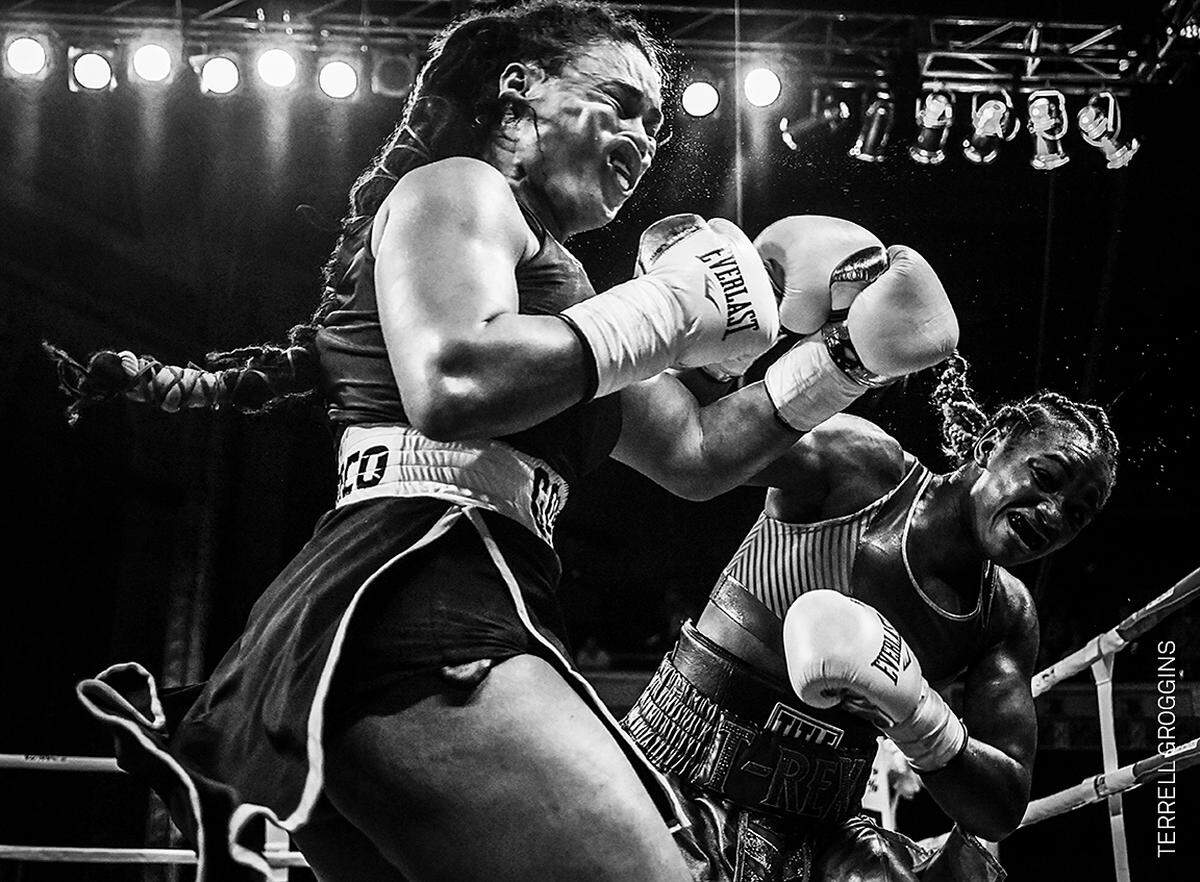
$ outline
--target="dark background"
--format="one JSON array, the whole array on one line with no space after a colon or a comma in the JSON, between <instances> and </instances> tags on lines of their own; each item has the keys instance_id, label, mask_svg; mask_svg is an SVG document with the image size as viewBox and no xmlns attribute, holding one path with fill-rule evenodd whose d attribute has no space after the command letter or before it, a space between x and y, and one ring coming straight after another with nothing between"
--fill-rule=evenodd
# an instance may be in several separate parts
<instances>
[{"instance_id":1,"label":"dark background","mask_svg":"<svg viewBox=\"0 0 1200 882\"><path fill-rule=\"evenodd\" d=\"M32 86L0 79L0 455L11 511L0 541L5 562L0 616L1 752L101 754L108 746L73 700L72 683L115 661L136 659L174 683L200 680L238 634L253 600L305 540L332 495L332 447L324 425L305 411L265 420L226 413L169 415L121 405L88 411L72 430L39 341L46 337L81 355L100 347L128 348L182 364L213 349L278 338L310 312L349 186L394 124L402 103L372 95L336 104L303 87L281 97L250 88L225 100L202 97L186 74L163 91L123 87L102 95L70 93L59 79ZM990 168L963 160L960 123L944 165L920 168L905 156L913 122L901 111L886 164L871 167L845 155L857 127L786 150L774 129L780 115L799 116L807 86L791 81L776 106L744 113L744 228L752 235L785 213L831 214L858 221L889 242L916 246L938 269L956 305L977 391L992 406L1046 387L1107 405L1123 446L1118 484L1107 510L1074 544L1045 564L1018 573L1036 592L1042 623L1042 664L1048 664L1143 605L1199 564L1196 364L1200 335L1193 324L1200 204L1196 149L1182 127L1200 98L1194 77L1173 86L1138 87L1123 103L1126 130L1143 142L1131 167L1112 173L1072 126L1069 165L1049 174L1030 169L1031 138L1023 131ZM619 666L650 669L682 616L694 614L761 505L761 491L739 490L702 505L678 501L617 464L606 465L575 489L557 534L567 570L562 591L578 646L591 638ZM675 138L616 223L571 242L600 290L627 277L639 230L659 216L682 210L732 217L734 137L728 87L722 112L705 121L677 117ZM8 772L0 791L18 795L20 811L0 809L2 842L142 845L144 796L128 781ZM1104 811L1099 805L1018 834L1003 847L1015 879L1058 878L1067 868L1102 880L1112 873ZM920 376L856 407L889 429L931 467L942 468L928 395L933 377ZM1200 659L1196 614L1184 610L1117 659L1118 682L1152 681L1157 640L1174 639L1177 663L1189 680ZM1135 879L1192 879L1184 858L1153 860L1153 791L1143 789L1126 803ZM1098 750L1045 749L1039 757L1034 795L1053 792L1101 769ZM1180 823L1197 829L1200 776L1180 774ZM926 801L904 815L910 832L925 835L947 826ZM24 878L137 878L125 870L37 870ZM978 3L954 6L998 14L1020 4ZM1200 734L1195 716L1177 730L1180 741ZM1122 762L1153 751L1129 750Z\"/></svg>"}]
</instances>

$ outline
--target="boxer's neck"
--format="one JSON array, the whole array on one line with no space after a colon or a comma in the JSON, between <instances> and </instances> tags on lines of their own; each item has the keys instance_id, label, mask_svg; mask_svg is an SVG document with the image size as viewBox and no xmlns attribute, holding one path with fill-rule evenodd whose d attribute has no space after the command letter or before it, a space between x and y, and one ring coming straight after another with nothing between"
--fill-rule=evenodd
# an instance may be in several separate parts
<instances>
[{"instance_id":1,"label":"boxer's neck","mask_svg":"<svg viewBox=\"0 0 1200 882\"><path fill-rule=\"evenodd\" d=\"M978 575L985 558L975 538L969 508L966 503L970 483L961 471L935 476L916 503L909 532L907 551L910 563L917 575L927 574L952 587L962 600L974 603L978 590Z\"/></svg>"}]
</instances>

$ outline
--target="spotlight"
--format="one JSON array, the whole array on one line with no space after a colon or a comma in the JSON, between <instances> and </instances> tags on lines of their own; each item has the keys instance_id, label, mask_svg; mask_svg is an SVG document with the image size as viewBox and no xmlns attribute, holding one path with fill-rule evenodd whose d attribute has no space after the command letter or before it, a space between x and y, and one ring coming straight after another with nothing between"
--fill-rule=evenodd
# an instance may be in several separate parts
<instances>
[{"instance_id":1,"label":"spotlight","mask_svg":"<svg viewBox=\"0 0 1200 882\"><path fill-rule=\"evenodd\" d=\"M787 117L781 118L779 126L782 140L788 148L794 151L798 149L799 141L814 132L825 130L831 133L836 133L850 117L850 109L848 104L835 95L829 94L822 96L818 90L812 90L812 109L809 116L791 122Z\"/></svg>"},{"instance_id":2,"label":"spotlight","mask_svg":"<svg viewBox=\"0 0 1200 882\"><path fill-rule=\"evenodd\" d=\"M6 40L4 52L4 72L6 76L25 79L44 79L49 70L49 46L38 38L26 35L20 35Z\"/></svg>"},{"instance_id":3,"label":"spotlight","mask_svg":"<svg viewBox=\"0 0 1200 882\"><path fill-rule=\"evenodd\" d=\"M1002 142L1012 140L1018 131L1018 120L1012 106L1011 98L1005 90L990 95L981 101L984 96L978 93L972 96L971 107L972 132L963 142L963 151L966 159L978 164L987 164L993 162L999 153Z\"/></svg>"},{"instance_id":4,"label":"spotlight","mask_svg":"<svg viewBox=\"0 0 1200 882\"><path fill-rule=\"evenodd\" d=\"M1077 121L1083 137L1085 141L1103 151L1107 160L1107 168L1112 169L1120 168L1128 164L1141 145L1134 138L1123 144L1119 139L1121 127L1121 119L1119 106L1115 97L1111 92L1106 90L1093 95L1086 106L1078 112Z\"/></svg>"},{"instance_id":5,"label":"spotlight","mask_svg":"<svg viewBox=\"0 0 1200 882\"><path fill-rule=\"evenodd\" d=\"M321 67L318 76L318 84L323 93L332 98L339 99L350 98L358 89L359 73L355 66L346 60L334 59L325 62Z\"/></svg>"},{"instance_id":6,"label":"spotlight","mask_svg":"<svg viewBox=\"0 0 1200 882\"><path fill-rule=\"evenodd\" d=\"M1050 170L1070 162L1061 141L1069 128L1064 95L1060 91L1046 89L1030 93L1028 100L1028 129L1034 135L1035 153L1031 160L1031 165L1038 170Z\"/></svg>"},{"instance_id":7,"label":"spotlight","mask_svg":"<svg viewBox=\"0 0 1200 882\"><path fill-rule=\"evenodd\" d=\"M416 67L412 56L404 54L377 55L373 58L372 75L372 92L389 97L405 97L412 87L416 72Z\"/></svg>"},{"instance_id":8,"label":"spotlight","mask_svg":"<svg viewBox=\"0 0 1200 882\"><path fill-rule=\"evenodd\" d=\"M234 58L227 55L215 55L213 56L199 56L192 59L193 66L198 68L201 93L222 96L233 92L240 84L240 71Z\"/></svg>"},{"instance_id":9,"label":"spotlight","mask_svg":"<svg viewBox=\"0 0 1200 882\"><path fill-rule=\"evenodd\" d=\"M894 102L888 92L878 92L867 105L867 96L863 96L865 107L859 135L849 152L851 157L868 162L881 162L884 158L883 152L886 146L894 122L895 112Z\"/></svg>"},{"instance_id":10,"label":"spotlight","mask_svg":"<svg viewBox=\"0 0 1200 882\"><path fill-rule=\"evenodd\" d=\"M256 64L257 71L261 79L268 85L274 88L286 88L294 83L297 73L297 64L295 58L286 50L277 48L267 50L260 55Z\"/></svg>"},{"instance_id":11,"label":"spotlight","mask_svg":"<svg viewBox=\"0 0 1200 882\"><path fill-rule=\"evenodd\" d=\"M781 91L781 83L778 76L771 70L765 67L752 69L744 78L744 94L751 105L758 107L765 107L770 105L778 98Z\"/></svg>"},{"instance_id":12,"label":"spotlight","mask_svg":"<svg viewBox=\"0 0 1200 882\"><path fill-rule=\"evenodd\" d=\"M167 48L157 43L145 43L138 47L131 56L130 69L136 78L149 83L163 83L171 77L173 65L171 53Z\"/></svg>"},{"instance_id":13,"label":"spotlight","mask_svg":"<svg viewBox=\"0 0 1200 882\"><path fill-rule=\"evenodd\" d=\"M685 112L690 116L699 118L709 115L717 108L720 99L718 89L708 81L698 80L692 82L685 88L681 97L681 104Z\"/></svg>"},{"instance_id":14,"label":"spotlight","mask_svg":"<svg viewBox=\"0 0 1200 882\"><path fill-rule=\"evenodd\" d=\"M921 164L939 165L945 158L945 149L954 115L952 95L942 90L933 90L926 93L916 106L916 117L918 132L914 144L910 146L909 153L913 160Z\"/></svg>"},{"instance_id":15,"label":"spotlight","mask_svg":"<svg viewBox=\"0 0 1200 882\"><path fill-rule=\"evenodd\" d=\"M84 49L77 47L70 47L68 53L69 69L70 73L68 85L71 91L99 92L112 89L116 86L110 53L104 51Z\"/></svg>"}]
</instances>

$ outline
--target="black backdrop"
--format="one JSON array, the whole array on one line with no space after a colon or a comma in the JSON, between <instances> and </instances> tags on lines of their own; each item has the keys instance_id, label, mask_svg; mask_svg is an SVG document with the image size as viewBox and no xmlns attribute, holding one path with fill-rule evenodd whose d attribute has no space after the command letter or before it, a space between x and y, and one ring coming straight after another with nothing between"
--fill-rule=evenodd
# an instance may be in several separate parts
<instances>
[{"instance_id":1,"label":"black backdrop","mask_svg":"<svg viewBox=\"0 0 1200 882\"><path fill-rule=\"evenodd\" d=\"M331 495L330 439L320 422L302 413L266 420L227 414L164 415L123 405L91 411L68 430L51 368L36 346L47 337L79 353L115 345L182 363L212 349L279 337L315 305L318 275L349 185L394 123L400 102L372 96L340 105L300 89L282 99L251 90L223 101L199 96L186 75L160 93L124 87L105 95L73 94L56 81L32 88L0 80L0 455L11 505L0 543L6 563L0 624L0 675L5 710L0 752L98 753L107 746L74 703L70 685L113 661L135 658L178 682L200 679L238 633L252 601L305 539ZM1107 511L1070 549L1020 574L1035 588L1043 624L1042 663L1049 663L1146 602L1200 562L1195 536L1199 503L1194 308L1200 197L1194 146L1179 130L1200 89L1188 84L1140 89L1125 102L1127 130L1144 142L1131 167L1114 173L1072 131L1070 165L1047 175L1029 168L1030 138L1023 132L992 167L972 167L955 148L941 167L918 167L903 154L912 124L902 112L887 164L872 167L845 156L852 132L813 139L788 152L774 130L780 112L795 114L801 90L790 87L776 107L744 114L744 227L752 234L784 213L825 213L849 218L926 254L945 280L962 320L962 344L981 396L992 404L1048 387L1110 405L1123 448L1119 484ZM695 610L758 509L761 491L737 491L705 504L683 503L612 463L574 490L558 536L568 570L563 595L578 638L592 637L620 662L649 664L679 616ZM677 121L677 135L617 223L571 243L601 289L626 277L638 231L657 216L682 210L733 217L733 114L728 108L715 119ZM31 807L6 823L4 841L137 841L140 808L125 784L87 782L107 795L64 809L82 785L7 773ZM1043 878L1056 859L1106 878L1109 858L1103 811L1095 808L1014 837L1005 854L1021 878ZM857 409L877 419L931 465L941 465L928 395L932 378L921 376ZM1117 660L1120 682L1153 679L1156 639L1174 638L1185 675L1200 659L1196 615L1183 612ZM1152 859L1152 793L1130 799L1130 839L1138 878L1190 878L1181 861ZM1040 758L1036 793L1051 792L1099 769L1099 754L1047 750ZM1182 817L1194 827L1200 782L1182 774ZM931 808L917 806L917 827L940 828ZM1200 734L1194 717L1178 732L1182 739Z\"/></svg>"}]
</instances>

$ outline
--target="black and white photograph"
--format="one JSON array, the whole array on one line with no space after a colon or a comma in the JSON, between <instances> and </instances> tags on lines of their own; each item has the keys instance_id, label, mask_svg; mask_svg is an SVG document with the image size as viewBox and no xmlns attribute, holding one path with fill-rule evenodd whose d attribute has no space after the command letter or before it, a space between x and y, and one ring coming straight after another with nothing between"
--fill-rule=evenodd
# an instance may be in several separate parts
<instances>
[{"instance_id":1,"label":"black and white photograph","mask_svg":"<svg viewBox=\"0 0 1200 882\"><path fill-rule=\"evenodd\" d=\"M698 0L0 0L0 456L13 507L0 537L0 882L1050 882L1191 882L1200 876L1200 149L1200 0Z\"/></svg>"}]
</instances>

